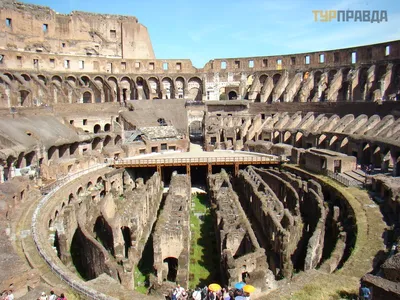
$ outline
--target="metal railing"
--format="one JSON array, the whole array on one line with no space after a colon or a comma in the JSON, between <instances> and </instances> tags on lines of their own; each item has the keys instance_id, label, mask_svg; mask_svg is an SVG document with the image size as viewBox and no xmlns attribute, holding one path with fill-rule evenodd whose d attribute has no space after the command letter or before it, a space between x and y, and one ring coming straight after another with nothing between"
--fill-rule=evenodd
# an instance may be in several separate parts
<instances>
[{"instance_id":1,"label":"metal railing","mask_svg":"<svg viewBox=\"0 0 400 300\"><path fill-rule=\"evenodd\" d=\"M334 173L334 172L330 170L326 170L325 175L331 178L348 187L358 187L362 186L362 183L354 179L349 179L343 176L339 173Z\"/></svg>"},{"instance_id":2,"label":"metal railing","mask_svg":"<svg viewBox=\"0 0 400 300\"><path fill-rule=\"evenodd\" d=\"M38 222L44 222L39 217L41 210L48 202L60 189L73 180L87 174L103 168L109 165L107 162L103 164L97 165L63 178L55 182L51 187L52 189L40 201L33 214L31 228L32 236L37 249L40 255L48 265L53 273L57 275L59 279L67 284L74 290L90 299L117 299L99 292L85 285L84 281L71 279L70 274L59 266L54 260L52 256L47 253L45 249L49 247L43 247L39 232L37 226Z\"/></svg>"}]
</instances>

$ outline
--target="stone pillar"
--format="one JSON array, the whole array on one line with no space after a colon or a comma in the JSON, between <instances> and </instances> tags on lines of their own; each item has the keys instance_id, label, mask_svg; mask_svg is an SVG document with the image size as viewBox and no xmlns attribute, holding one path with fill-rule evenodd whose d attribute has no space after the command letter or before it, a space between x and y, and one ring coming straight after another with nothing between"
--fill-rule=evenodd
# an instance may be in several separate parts
<instances>
[{"instance_id":1,"label":"stone pillar","mask_svg":"<svg viewBox=\"0 0 400 300\"><path fill-rule=\"evenodd\" d=\"M15 177L15 168L12 164L10 167L9 178L10 179L14 177Z\"/></svg>"},{"instance_id":2,"label":"stone pillar","mask_svg":"<svg viewBox=\"0 0 400 300\"><path fill-rule=\"evenodd\" d=\"M3 183L4 181L4 166L0 165L0 183Z\"/></svg>"}]
</instances>

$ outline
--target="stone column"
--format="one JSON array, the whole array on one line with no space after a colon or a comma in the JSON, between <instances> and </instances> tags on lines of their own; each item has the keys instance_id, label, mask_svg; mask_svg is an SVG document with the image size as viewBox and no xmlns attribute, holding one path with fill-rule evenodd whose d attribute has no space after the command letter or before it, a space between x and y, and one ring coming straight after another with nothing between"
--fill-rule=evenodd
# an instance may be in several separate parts
<instances>
[{"instance_id":1,"label":"stone column","mask_svg":"<svg viewBox=\"0 0 400 300\"><path fill-rule=\"evenodd\" d=\"M0 183L3 183L4 181L4 166L0 165Z\"/></svg>"}]
</instances>

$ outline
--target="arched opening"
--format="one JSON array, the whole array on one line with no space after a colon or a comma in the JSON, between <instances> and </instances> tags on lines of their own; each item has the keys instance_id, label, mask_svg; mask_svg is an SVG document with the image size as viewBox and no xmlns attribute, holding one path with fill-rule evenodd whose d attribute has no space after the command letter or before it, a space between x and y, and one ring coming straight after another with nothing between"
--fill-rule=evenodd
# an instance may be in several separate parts
<instances>
[{"instance_id":1,"label":"arched opening","mask_svg":"<svg viewBox=\"0 0 400 300\"><path fill-rule=\"evenodd\" d=\"M328 140L326 135L325 134L321 134L319 138L318 139L318 148L327 149L328 147Z\"/></svg>"},{"instance_id":2,"label":"arched opening","mask_svg":"<svg viewBox=\"0 0 400 300\"><path fill-rule=\"evenodd\" d=\"M100 145L101 139L98 137L97 137L93 140L92 145L92 150L98 150L100 149Z\"/></svg>"},{"instance_id":3,"label":"arched opening","mask_svg":"<svg viewBox=\"0 0 400 300\"><path fill-rule=\"evenodd\" d=\"M144 81L142 77L137 77L136 81L136 85L139 87L143 87L143 83Z\"/></svg>"},{"instance_id":4,"label":"arched opening","mask_svg":"<svg viewBox=\"0 0 400 300\"><path fill-rule=\"evenodd\" d=\"M120 135L118 135L115 137L114 144L115 145L119 145L119 147L122 143L122 139Z\"/></svg>"},{"instance_id":5,"label":"arched opening","mask_svg":"<svg viewBox=\"0 0 400 300\"><path fill-rule=\"evenodd\" d=\"M26 90L23 90L19 92L20 94L20 106L31 106L30 97L30 92Z\"/></svg>"},{"instance_id":6,"label":"arched opening","mask_svg":"<svg viewBox=\"0 0 400 300\"><path fill-rule=\"evenodd\" d=\"M362 146L362 164L367 165L371 164L371 147L368 143L364 142Z\"/></svg>"},{"instance_id":7,"label":"arched opening","mask_svg":"<svg viewBox=\"0 0 400 300\"><path fill-rule=\"evenodd\" d=\"M111 126L108 122L107 124L105 124L104 128L104 132L109 132L111 130Z\"/></svg>"},{"instance_id":8,"label":"arched opening","mask_svg":"<svg viewBox=\"0 0 400 300\"><path fill-rule=\"evenodd\" d=\"M37 78L38 76L38 80L40 80L43 84L44 85L46 86L47 84L47 78L43 75L38 75Z\"/></svg>"},{"instance_id":9,"label":"arched opening","mask_svg":"<svg viewBox=\"0 0 400 300\"><path fill-rule=\"evenodd\" d=\"M298 148L302 148L303 140L303 134L301 132L297 132L295 138L295 142L294 146Z\"/></svg>"},{"instance_id":10,"label":"arched opening","mask_svg":"<svg viewBox=\"0 0 400 300\"><path fill-rule=\"evenodd\" d=\"M105 249L110 252L112 256L115 256L114 247L114 241L112 229L110 225L108 223L103 216L99 216L96 220L93 230L93 231L96 235L96 239L101 242Z\"/></svg>"},{"instance_id":11,"label":"arched opening","mask_svg":"<svg viewBox=\"0 0 400 300\"><path fill-rule=\"evenodd\" d=\"M161 98L160 91L160 84L158 79L154 77L150 77L148 80L148 83L150 92L149 99L150 97L154 99L155 98Z\"/></svg>"},{"instance_id":12,"label":"arched opening","mask_svg":"<svg viewBox=\"0 0 400 300\"><path fill-rule=\"evenodd\" d=\"M101 190L103 190L101 191L105 193L104 188L104 181L102 177L98 177L97 182L96 180L96 185L97 189Z\"/></svg>"},{"instance_id":13,"label":"arched opening","mask_svg":"<svg viewBox=\"0 0 400 300\"><path fill-rule=\"evenodd\" d=\"M273 77L272 76L274 86L278 83L281 77L281 74L277 73L278 74L274 74Z\"/></svg>"},{"instance_id":14,"label":"arched opening","mask_svg":"<svg viewBox=\"0 0 400 300\"><path fill-rule=\"evenodd\" d=\"M194 121L189 124L189 137L191 142L196 143L202 145L203 143L203 123L200 121Z\"/></svg>"},{"instance_id":15,"label":"arched opening","mask_svg":"<svg viewBox=\"0 0 400 300\"><path fill-rule=\"evenodd\" d=\"M332 84L331 83L333 80L337 72L337 70L333 69L334 70L330 70L328 73L328 84Z\"/></svg>"},{"instance_id":16,"label":"arched opening","mask_svg":"<svg viewBox=\"0 0 400 300\"><path fill-rule=\"evenodd\" d=\"M91 181L90 180L87 184L87 190L90 191L92 189L93 185Z\"/></svg>"},{"instance_id":17,"label":"arched opening","mask_svg":"<svg viewBox=\"0 0 400 300\"><path fill-rule=\"evenodd\" d=\"M110 138L112 137L107 135L104 140L103 143L103 147L105 147L109 145L111 141L112 138Z\"/></svg>"},{"instance_id":18,"label":"arched opening","mask_svg":"<svg viewBox=\"0 0 400 300\"><path fill-rule=\"evenodd\" d=\"M202 99L202 82L199 77L194 77L189 79L188 84L189 98L196 101L201 101Z\"/></svg>"},{"instance_id":19,"label":"arched opening","mask_svg":"<svg viewBox=\"0 0 400 300\"><path fill-rule=\"evenodd\" d=\"M272 141L274 144L279 143L279 135L280 135L279 131L275 131L274 133L273 131L273 139Z\"/></svg>"},{"instance_id":20,"label":"arched opening","mask_svg":"<svg viewBox=\"0 0 400 300\"><path fill-rule=\"evenodd\" d=\"M165 99L170 99L175 98L175 94L173 82L171 78L170 78L167 77L162 79L162 98Z\"/></svg>"},{"instance_id":21,"label":"arched opening","mask_svg":"<svg viewBox=\"0 0 400 300\"><path fill-rule=\"evenodd\" d=\"M337 150L337 145L338 137L336 136L332 136L332 138L330 140L329 144L329 148L330 150L337 151L338 149Z\"/></svg>"},{"instance_id":22,"label":"arched opening","mask_svg":"<svg viewBox=\"0 0 400 300\"><path fill-rule=\"evenodd\" d=\"M19 169L20 168L24 167L23 164L24 152L21 152L18 156L17 160L15 164L15 167Z\"/></svg>"},{"instance_id":23,"label":"arched opening","mask_svg":"<svg viewBox=\"0 0 400 300\"><path fill-rule=\"evenodd\" d=\"M98 124L97 123L94 127L94 133L99 133L101 129L101 126Z\"/></svg>"},{"instance_id":24,"label":"arched opening","mask_svg":"<svg viewBox=\"0 0 400 300\"><path fill-rule=\"evenodd\" d=\"M382 173L389 173L387 172L393 173L394 162L392 157L391 152L388 148L386 148L383 153L382 157L381 170Z\"/></svg>"},{"instance_id":25,"label":"arched opening","mask_svg":"<svg viewBox=\"0 0 400 300\"><path fill-rule=\"evenodd\" d=\"M179 99L184 98L184 92L185 82L183 78L181 77L177 77L175 81L176 95L175 97Z\"/></svg>"},{"instance_id":26,"label":"arched opening","mask_svg":"<svg viewBox=\"0 0 400 300\"><path fill-rule=\"evenodd\" d=\"M53 159L57 158L55 157L55 153L57 149L55 146L53 146L49 148L48 153L48 160L55 158Z\"/></svg>"},{"instance_id":27,"label":"arched opening","mask_svg":"<svg viewBox=\"0 0 400 300\"><path fill-rule=\"evenodd\" d=\"M349 89L350 83L348 79L348 76L351 69L350 68L346 68L342 70L342 83L340 88L338 92L337 102L343 101L347 101L350 100L350 93Z\"/></svg>"},{"instance_id":28,"label":"arched opening","mask_svg":"<svg viewBox=\"0 0 400 300\"><path fill-rule=\"evenodd\" d=\"M178 269L178 259L173 257L169 257L165 259L164 258L163 262L168 265L168 269L167 278L168 281L175 282L176 280Z\"/></svg>"},{"instance_id":29,"label":"arched opening","mask_svg":"<svg viewBox=\"0 0 400 300\"><path fill-rule=\"evenodd\" d=\"M353 94L353 101L369 100L367 98L366 100L368 85L367 86L368 76L368 68L361 68L358 73L358 82L357 86L354 87Z\"/></svg>"},{"instance_id":30,"label":"arched opening","mask_svg":"<svg viewBox=\"0 0 400 300\"><path fill-rule=\"evenodd\" d=\"M374 169L376 168L380 168L382 163L381 150L379 146L375 146L374 150L373 151L372 160L372 164Z\"/></svg>"},{"instance_id":31,"label":"arched opening","mask_svg":"<svg viewBox=\"0 0 400 300\"><path fill-rule=\"evenodd\" d=\"M132 245L131 234L130 228L125 226L121 228L124 240L125 252L125 258L128 258L129 250L130 249Z\"/></svg>"},{"instance_id":32,"label":"arched opening","mask_svg":"<svg viewBox=\"0 0 400 300\"><path fill-rule=\"evenodd\" d=\"M287 130L284 134L283 139L283 143L288 144L290 144L291 133L288 131Z\"/></svg>"},{"instance_id":33,"label":"arched opening","mask_svg":"<svg viewBox=\"0 0 400 300\"><path fill-rule=\"evenodd\" d=\"M66 81L70 86L75 87L76 87L76 78L73 76L68 76L66 79Z\"/></svg>"},{"instance_id":34,"label":"arched opening","mask_svg":"<svg viewBox=\"0 0 400 300\"><path fill-rule=\"evenodd\" d=\"M228 99L231 100L236 100L237 98L237 93L234 91L230 91L228 94Z\"/></svg>"},{"instance_id":35,"label":"arched opening","mask_svg":"<svg viewBox=\"0 0 400 300\"><path fill-rule=\"evenodd\" d=\"M349 141L347 137L343 139L340 145L340 152L346 154L348 154L349 146Z\"/></svg>"},{"instance_id":36,"label":"arched opening","mask_svg":"<svg viewBox=\"0 0 400 300\"><path fill-rule=\"evenodd\" d=\"M74 202L74 198L75 199L73 194L71 193L68 198L68 205L69 205Z\"/></svg>"},{"instance_id":37,"label":"arched opening","mask_svg":"<svg viewBox=\"0 0 400 300\"><path fill-rule=\"evenodd\" d=\"M86 76L81 76L81 82L83 82L83 86L85 87L89 87L90 79Z\"/></svg>"},{"instance_id":38,"label":"arched opening","mask_svg":"<svg viewBox=\"0 0 400 300\"><path fill-rule=\"evenodd\" d=\"M31 79L29 75L25 74L21 74L21 75L26 82L29 82Z\"/></svg>"},{"instance_id":39,"label":"arched opening","mask_svg":"<svg viewBox=\"0 0 400 300\"><path fill-rule=\"evenodd\" d=\"M60 244L58 232L57 230L55 233L54 239L54 243L53 245L57 252L57 257L61 259L61 255Z\"/></svg>"},{"instance_id":40,"label":"arched opening","mask_svg":"<svg viewBox=\"0 0 400 300\"><path fill-rule=\"evenodd\" d=\"M31 166L32 162L33 164L34 155L35 157L35 153L36 152L33 151L29 152L29 153L25 155L25 159L26 163L25 162L26 167Z\"/></svg>"},{"instance_id":41,"label":"arched opening","mask_svg":"<svg viewBox=\"0 0 400 300\"><path fill-rule=\"evenodd\" d=\"M102 77L98 76L97 76L94 78L94 82L97 86L100 92L100 101L107 102L111 102L112 100L110 99L111 95L111 93L109 87L104 83L104 79ZM97 103L97 98L96 101Z\"/></svg>"},{"instance_id":42,"label":"arched opening","mask_svg":"<svg viewBox=\"0 0 400 300\"><path fill-rule=\"evenodd\" d=\"M76 143L71 144L70 147L70 155L74 155L78 149L79 147L79 143L76 142Z\"/></svg>"},{"instance_id":43,"label":"arched opening","mask_svg":"<svg viewBox=\"0 0 400 300\"><path fill-rule=\"evenodd\" d=\"M189 131L190 137L192 137L197 138L202 137L203 133L202 126L202 122L200 121L194 121L190 123L189 127Z\"/></svg>"},{"instance_id":44,"label":"arched opening","mask_svg":"<svg viewBox=\"0 0 400 300\"><path fill-rule=\"evenodd\" d=\"M83 188L82 187L78 187L80 188L78 189L76 195L77 193L78 198L79 197L83 195Z\"/></svg>"},{"instance_id":45,"label":"arched opening","mask_svg":"<svg viewBox=\"0 0 400 300\"><path fill-rule=\"evenodd\" d=\"M88 92L84 92L83 97L83 103L92 103L92 95L91 93L87 91Z\"/></svg>"},{"instance_id":46,"label":"arched opening","mask_svg":"<svg viewBox=\"0 0 400 300\"><path fill-rule=\"evenodd\" d=\"M314 79L313 89L311 90L309 98L306 100L310 101L314 98L318 91L318 86L322 76L322 72L321 71L317 71L313 73Z\"/></svg>"}]
</instances>

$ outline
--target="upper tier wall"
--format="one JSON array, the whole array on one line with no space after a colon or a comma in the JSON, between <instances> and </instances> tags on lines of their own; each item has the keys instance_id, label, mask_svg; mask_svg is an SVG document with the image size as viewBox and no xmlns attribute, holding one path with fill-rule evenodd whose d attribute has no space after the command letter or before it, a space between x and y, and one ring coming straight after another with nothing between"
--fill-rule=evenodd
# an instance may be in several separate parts
<instances>
[{"instance_id":1,"label":"upper tier wall","mask_svg":"<svg viewBox=\"0 0 400 300\"><path fill-rule=\"evenodd\" d=\"M55 53L62 55L94 55L111 56L123 58L137 58L150 59L155 57L149 35L146 27L139 23L137 17L87 13L75 11L67 15L58 13L47 7L17 2L6 1L0 5L0 31L5 34L0 35L0 48L24 51Z\"/></svg>"},{"instance_id":2,"label":"upper tier wall","mask_svg":"<svg viewBox=\"0 0 400 300\"><path fill-rule=\"evenodd\" d=\"M230 72L249 71L278 70L286 69L293 70L316 68L337 67L349 65L362 64L366 63L369 64L379 61L385 61L389 60L400 59L400 41L391 41L391 42L341 49L304 53L272 56L252 57L219 59L215 59L208 62L204 67L204 71L209 72L232 71Z\"/></svg>"},{"instance_id":3,"label":"upper tier wall","mask_svg":"<svg viewBox=\"0 0 400 300\"><path fill-rule=\"evenodd\" d=\"M266 113L287 112L291 115L299 111L305 114L311 111L312 112L320 114L336 114L342 117L348 114L352 114L358 116L364 114L370 117L374 115L378 115L382 117L389 115L400 116L400 103L389 101L381 104L374 102L343 102L315 103L311 102L303 103L283 103L285 102L268 104L266 103L249 103L249 112L252 116L258 113Z\"/></svg>"}]
</instances>

